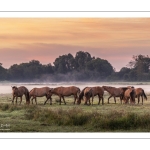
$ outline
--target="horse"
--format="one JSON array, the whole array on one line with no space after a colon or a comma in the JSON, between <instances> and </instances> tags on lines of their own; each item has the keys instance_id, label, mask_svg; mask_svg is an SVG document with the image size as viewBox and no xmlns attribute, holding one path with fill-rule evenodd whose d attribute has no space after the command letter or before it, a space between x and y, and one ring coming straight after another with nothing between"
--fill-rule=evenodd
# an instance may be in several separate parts
<instances>
[{"instance_id":1,"label":"horse","mask_svg":"<svg viewBox=\"0 0 150 150\"><path fill-rule=\"evenodd\" d=\"M46 101L50 100L50 105L52 105L52 100L51 95L48 94L48 93L51 88L47 87L44 87L40 88L33 88L29 93L29 97L31 100L33 105L33 100L34 98L37 106L37 97L41 97L46 96L47 100L46 98ZM46 104L45 102L44 105ZM31 98L32 96L32 100Z\"/></svg>"},{"instance_id":2,"label":"horse","mask_svg":"<svg viewBox=\"0 0 150 150\"><path fill-rule=\"evenodd\" d=\"M17 105L17 100L19 96L20 98L20 106L22 101L22 96L25 95L26 100L26 104L30 104L29 92L27 88L25 86L21 86L19 87L13 86L12 88L12 92L13 98L12 102L14 105L14 100L16 96L16 103Z\"/></svg>"},{"instance_id":3,"label":"horse","mask_svg":"<svg viewBox=\"0 0 150 150\"><path fill-rule=\"evenodd\" d=\"M73 95L74 97L74 105L76 101L76 99L77 99L80 92L80 89L79 88L75 86L64 87L60 86L62 87L58 87L50 89L49 92L50 96L52 94L59 96L60 101L59 102L60 106L61 104L61 98L63 99L65 106L66 104L64 97L65 96L69 96ZM46 104L46 101L45 102Z\"/></svg>"},{"instance_id":4,"label":"horse","mask_svg":"<svg viewBox=\"0 0 150 150\"><path fill-rule=\"evenodd\" d=\"M114 97L114 101L116 105L116 97L120 97L121 105L122 103L123 95L125 91L127 88L125 87L119 87L119 88L108 86L103 86L101 87L111 95L108 97L108 105L109 103L109 99L112 97Z\"/></svg>"},{"instance_id":5,"label":"horse","mask_svg":"<svg viewBox=\"0 0 150 150\"><path fill-rule=\"evenodd\" d=\"M130 103L133 104L135 104L135 100L136 94L134 88L128 88L124 93L123 99L125 103L125 104L129 103L129 99L130 99Z\"/></svg>"},{"instance_id":6,"label":"horse","mask_svg":"<svg viewBox=\"0 0 150 150\"><path fill-rule=\"evenodd\" d=\"M98 86L94 87L85 87L81 92L79 95L79 97L77 103L78 104L82 103L81 102L82 99L83 101L83 95L85 98L85 103L83 104L87 104L87 102L88 100L90 105L90 97L92 97L92 104L93 106L93 102L94 96L98 95L99 100L98 105L100 104L100 100L102 99L102 104L104 104L104 98L103 97L104 93L104 89L102 87Z\"/></svg>"},{"instance_id":7,"label":"horse","mask_svg":"<svg viewBox=\"0 0 150 150\"><path fill-rule=\"evenodd\" d=\"M84 105L87 105L88 100L89 101L89 105L91 105L90 100L91 96L92 98L92 104L93 106L94 93L92 88L91 87L87 87L84 91L85 101Z\"/></svg>"},{"instance_id":8,"label":"horse","mask_svg":"<svg viewBox=\"0 0 150 150\"><path fill-rule=\"evenodd\" d=\"M143 89L141 88L135 88L136 99L137 97L138 99L138 105L140 101L140 95L142 99L142 106L143 104L143 96L145 100L146 99L147 101L147 97Z\"/></svg>"}]
</instances>

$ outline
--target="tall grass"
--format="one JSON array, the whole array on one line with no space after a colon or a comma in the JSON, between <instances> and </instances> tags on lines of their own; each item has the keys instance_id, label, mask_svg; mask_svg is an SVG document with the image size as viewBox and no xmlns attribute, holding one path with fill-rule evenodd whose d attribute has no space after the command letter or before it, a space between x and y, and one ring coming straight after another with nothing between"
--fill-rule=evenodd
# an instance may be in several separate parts
<instances>
[{"instance_id":1,"label":"tall grass","mask_svg":"<svg viewBox=\"0 0 150 150\"><path fill-rule=\"evenodd\" d=\"M82 132L82 128L84 132L88 131L90 132L115 131L144 131L150 131L150 113L144 112L145 113L141 113L126 111L114 110L108 110L107 108L107 113L99 110L100 109L94 109L90 111L85 111L83 108L85 107L78 107L74 106L72 107L68 107L68 109L65 109L58 107L53 108L49 107L43 107L36 105L18 105L4 104L0 104L0 111L2 112L3 116L5 112L10 119L6 121L8 121L14 118L19 120L21 117L20 121L24 120L28 122L36 124L36 123L39 124L38 129L39 132L40 130L40 126L45 126L62 127L62 133L64 127L68 127L71 129L78 127ZM16 113L21 115L16 116ZM23 126L21 127L20 125L20 131ZM12 112L12 114L10 113L6 113L8 112ZM33 130L36 131L36 128ZM13 121L12 126L14 123ZM3 120L2 117L1 120ZM14 127L16 126L15 124Z\"/></svg>"},{"instance_id":2,"label":"tall grass","mask_svg":"<svg viewBox=\"0 0 150 150\"><path fill-rule=\"evenodd\" d=\"M113 111L108 112L110 113L104 114L96 111L90 112L85 112L81 109L74 107L73 109L65 110L59 108L55 110L49 109L27 109L25 115L26 119L32 119L30 120L40 121L42 125L47 125L66 126L84 126L86 127L88 131L92 131L96 132L101 131L109 131L122 130L120 131L131 130L137 128L141 128L150 129L150 116L149 114L139 115L135 113L128 113Z\"/></svg>"}]
</instances>

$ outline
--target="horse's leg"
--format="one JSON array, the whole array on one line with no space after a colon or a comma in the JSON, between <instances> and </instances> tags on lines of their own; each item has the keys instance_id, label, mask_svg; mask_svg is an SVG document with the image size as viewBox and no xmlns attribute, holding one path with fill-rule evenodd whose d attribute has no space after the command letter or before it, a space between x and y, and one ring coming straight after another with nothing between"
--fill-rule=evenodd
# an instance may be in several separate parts
<instances>
[{"instance_id":1,"label":"horse's leg","mask_svg":"<svg viewBox=\"0 0 150 150\"><path fill-rule=\"evenodd\" d=\"M140 101L140 98L141 97L137 96L138 100L138 105Z\"/></svg>"},{"instance_id":2,"label":"horse's leg","mask_svg":"<svg viewBox=\"0 0 150 150\"><path fill-rule=\"evenodd\" d=\"M92 99L92 106L93 104L93 97ZM90 99L89 98L89 100L90 100Z\"/></svg>"},{"instance_id":3,"label":"horse's leg","mask_svg":"<svg viewBox=\"0 0 150 150\"><path fill-rule=\"evenodd\" d=\"M77 94L75 95L74 96L74 105L75 103L77 98Z\"/></svg>"},{"instance_id":4,"label":"horse's leg","mask_svg":"<svg viewBox=\"0 0 150 150\"><path fill-rule=\"evenodd\" d=\"M32 101L32 105L33 103L34 95L31 100Z\"/></svg>"},{"instance_id":5,"label":"horse's leg","mask_svg":"<svg viewBox=\"0 0 150 150\"><path fill-rule=\"evenodd\" d=\"M44 103L44 106L48 100L48 97Z\"/></svg>"},{"instance_id":6,"label":"horse's leg","mask_svg":"<svg viewBox=\"0 0 150 150\"><path fill-rule=\"evenodd\" d=\"M104 99L102 95L102 105L104 105Z\"/></svg>"},{"instance_id":7,"label":"horse's leg","mask_svg":"<svg viewBox=\"0 0 150 150\"><path fill-rule=\"evenodd\" d=\"M16 103L17 105L17 101L18 97L16 95Z\"/></svg>"},{"instance_id":8,"label":"horse's leg","mask_svg":"<svg viewBox=\"0 0 150 150\"><path fill-rule=\"evenodd\" d=\"M84 105L87 105L87 97L85 97L85 101Z\"/></svg>"},{"instance_id":9,"label":"horse's leg","mask_svg":"<svg viewBox=\"0 0 150 150\"><path fill-rule=\"evenodd\" d=\"M59 94L60 102L59 104L61 105L61 96Z\"/></svg>"},{"instance_id":10,"label":"horse's leg","mask_svg":"<svg viewBox=\"0 0 150 150\"><path fill-rule=\"evenodd\" d=\"M52 105L52 98L50 96L49 100L50 98L50 105Z\"/></svg>"},{"instance_id":11,"label":"horse's leg","mask_svg":"<svg viewBox=\"0 0 150 150\"><path fill-rule=\"evenodd\" d=\"M66 104L64 97L65 96L62 96L65 106Z\"/></svg>"},{"instance_id":12,"label":"horse's leg","mask_svg":"<svg viewBox=\"0 0 150 150\"><path fill-rule=\"evenodd\" d=\"M14 102L15 96L13 96L12 104L14 104Z\"/></svg>"},{"instance_id":13,"label":"horse's leg","mask_svg":"<svg viewBox=\"0 0 150 150\"><path fill-rule=\"evenodd\" d=\"M120 101L122 105L122 99L120 95Z\"/></svg>"},{"instance_id":14,"label":"horse's leg","mask_svg":"<svg viewBox=\"0 0 150 150\"><path fill-rule=\"evenodd\" d=\"M99 100L98 105L100 105L100 101L101 99L99 93L98 96Z\"/></svg>"},{"instance_id":15,"label":"horse's leg","mask_svg":"<svg viewBox=\"0 0 150 150\"><path fill-rule=\"evenodd\" d=\"M114 101L116 105L116 97L114 95Z\"/></svg>"},{"instance_id":16,"label":"horse's leg","mask_svg":"<svg viewBox=\"0 0 150 150\"><path fill-rule=\"evenodd\" d=\"M91 105L90 98L89 96L88 101L90 106ZM87 103L87 105L88 105L88 104Z\"/></svg>"},{"instance_id":17,"label":"horse's leg","mask_svg":"<svg viewBox=\"0 0 150 150\"><path fill-rule=\"evenodd\" d=\"M22 99L22 95L20 98L20 104L21 106Z\"/></svg>"},{"instance_id":18,"label":"horse's leg","mask_svg":"<svg viewBox=\"0 0 150 150\"><path fill-rule=\"evenodd\" d=\"M35 96L35 102L37 106L37 98Z\"/></svg>"},{"instance_id":19,"label":"horse's leg","mask_svg":"<svg viewBox=\"0 0 150 150\"><path fill-rule=\"evenodd\" d=\"M143 104L143 96L141 96L142 100L142 106Z\"/></svg>"},{"instance_id":20,"label":"horse's leg","mask_svg":"<svg viewBox=\"0 0 150 150\"><path fill-rule=\"evenodd\" d=\"M108 99L108 105L109 103L109 99L113 96L111 95Z\"/></svg>"},{"instance_id":21,"label":"horse's leg","mask_svg":"<svg viewBox=\"0 0 150 150\"><path fill-rule=\"evenodd\" d=\"M51 104L51 97L48 97L46 94L46 99L44 103L45 106L46 102L50 99L50 106Z\"/></svg>"},{"instance_id":22,"label":"horse's leg","mask_svg":"<svg viewBox=\"0 0 150 150\"><path fill-rule=\"evenodd\" d=\"M88 98L89 104L90 106L91 104L90 99L90 95ZM92 103L93 103L93 97L92 99ZM92 104L92 105L93 105L94 104Z\"/></svg>"}]
</instances>

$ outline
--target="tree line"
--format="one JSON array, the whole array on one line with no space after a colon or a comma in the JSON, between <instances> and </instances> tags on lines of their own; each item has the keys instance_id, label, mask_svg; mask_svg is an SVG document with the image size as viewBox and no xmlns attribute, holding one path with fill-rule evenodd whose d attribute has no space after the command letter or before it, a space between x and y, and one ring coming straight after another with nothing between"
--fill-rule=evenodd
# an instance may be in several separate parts
<instances>
[{"instance_id":1,"label":"tree line","mask_svg":"<svg viewBox=\"0 0 150 150\"><path fill-rule=\"evenodd\" d=\"M41 64L38 60L32 60L28 63L14 64L8 69L4 68L0 62L0 81L5 81L3 80L12 81L21 81L34 82L39 81L37 82L49 81L53 82L68 81L150 81L150 59L148 55L147 56L141 55L133 56L132 60L128 63L128 67L124 67L118 72L116 72L112 65L106 60L102 59L98 57L96 58L91 56L91 54L87 52L80 51L76 53L75 58L71 53L67 54L57 57L53 63L53 65L50 63L46 65Z\"/></svg>"}]
</instances>

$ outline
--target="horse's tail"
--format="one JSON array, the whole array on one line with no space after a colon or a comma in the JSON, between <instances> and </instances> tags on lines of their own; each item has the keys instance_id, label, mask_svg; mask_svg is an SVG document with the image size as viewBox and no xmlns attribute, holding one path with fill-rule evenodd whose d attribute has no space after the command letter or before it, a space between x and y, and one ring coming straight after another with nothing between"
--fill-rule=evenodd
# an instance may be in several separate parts
<instances>
[{"instance_id":1,"label":"horse's tail","mask_svg":"<svg viewBox=\"0 0 150 150\"><path fill-rule=\"evenodd\" d=\"M91 87L90 90L85 93L85 96L92 96L93 94L93 89Z\"/></svg>"},{"instance_id":2,"label":"horse's tail","mask_svg":"<svg viewBox=\"0 0 150 150\"><path fill-rule=\"evenodd\" d=\"M133 89L131 93L130 94L131 100L134 104L135 102L135 94Z\"/></svg>"},{"instance_id":3,"label":"horse's tail","mask_svg":"<svg viewBox=\"0 0 150 150\"><path fill-rule=\"evenodd\" d=\"M26 88L26 93L25 98L26 96L26 101L29 105L30 101L29 90Z\"/></svg>"},{"instance_id":4,"label":"horse's tail","mask_svg":"<svg viewBox=\"0 0 150 150\"><path fill-rule=\"evenodd\" d=\"M143 89L143 95L146 100L147 100L147 97Z\"/></svg>"}]
</instances>

